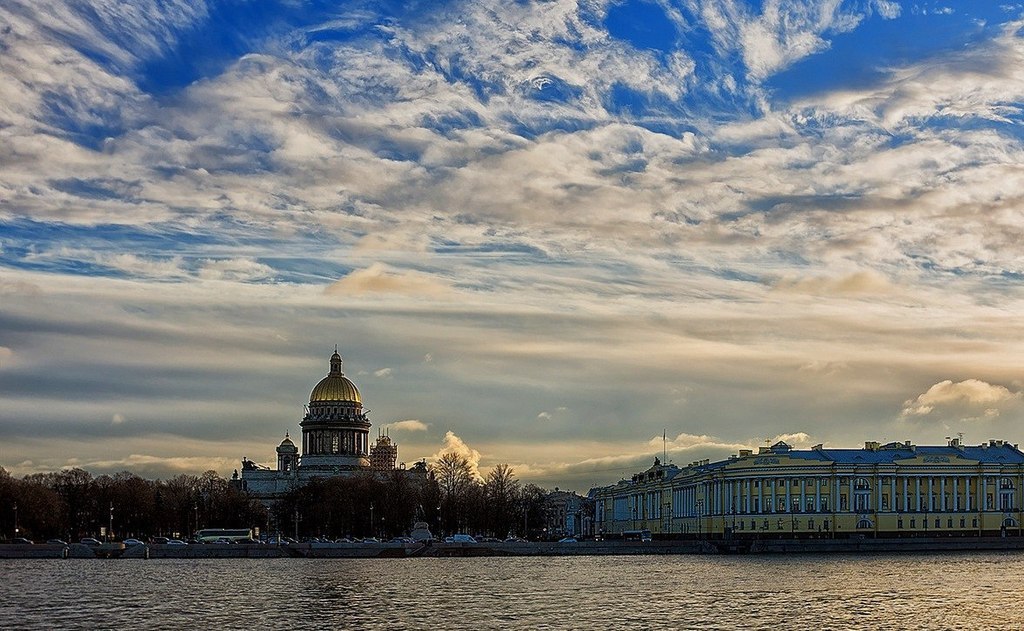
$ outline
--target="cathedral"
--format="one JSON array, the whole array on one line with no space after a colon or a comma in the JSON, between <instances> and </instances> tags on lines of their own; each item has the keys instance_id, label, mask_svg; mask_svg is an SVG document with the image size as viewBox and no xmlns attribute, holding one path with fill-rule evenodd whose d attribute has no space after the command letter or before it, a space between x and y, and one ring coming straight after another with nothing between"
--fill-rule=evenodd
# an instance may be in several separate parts
<instances>
[{"instance_id":1,"label":"cathedral","mask_svg":"<svg viewBox=\"0 0 1024 631\"><path fill-rule=\"evenodd\" d=\"M260 465L246 458L242 460L241 474L236 470L232 480L236 486L261 499L272 500L304 484L314 477L344 476L364 472L383 472L396 469L398 446L385 434L381 433L373 445L368 444L371 424L364 411L360 391L342 370L342 359L336 349L330 359L330 371L312 390L304 416L299 424L301 431L301 452L288 433L277 448L277 468ZM425 471L425 463L417 463L412 470L422 467Z\"/></svg>"}]
</instances>

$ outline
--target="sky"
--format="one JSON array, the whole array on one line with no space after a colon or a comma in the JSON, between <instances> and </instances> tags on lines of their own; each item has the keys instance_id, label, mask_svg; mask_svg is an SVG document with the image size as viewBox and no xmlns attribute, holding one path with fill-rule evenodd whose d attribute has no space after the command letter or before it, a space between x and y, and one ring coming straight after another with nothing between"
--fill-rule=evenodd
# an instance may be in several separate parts
<instances>
[{"instance_id":1,"label":"sky","mask_svg":"<svg viewBox=\"0 0 1024 631\"><path fill-rule=\"evenodd\" d=\"M377 431L387 427L405 463L460 450L481 473L507 462L524 482L583 491L632 475L663 455L679 466L784 439L795 447L857 447L869 440L940 444L961 433L965 442L1024 439L1024 4L1012 2L593 0L352 1L298 0L0 0L0 465L16 476L78 465L97 474L127 469L151 477L238 469L242 456L270 465L284 432L298 433L304 405L337 344Z\"/></svg>"}]
</instances>

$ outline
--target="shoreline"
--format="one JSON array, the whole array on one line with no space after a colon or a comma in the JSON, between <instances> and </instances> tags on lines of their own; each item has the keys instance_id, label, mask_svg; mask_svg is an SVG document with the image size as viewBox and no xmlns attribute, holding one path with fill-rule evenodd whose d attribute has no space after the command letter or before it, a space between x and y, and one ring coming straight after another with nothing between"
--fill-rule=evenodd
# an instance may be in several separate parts
<instances>
[{"instance_id":1,"label":"shoreline","mask_svg":"<svg viewBox=\"0 0 1024 631\"><path fill-rule=\"evenodd\" d=\"M256 544L217 544L178 546L154 544L125 547L121 544L106 544L92 547L80 544L64 546L47 544L0 544L0 559L192 559L271 558L337 559L346 558L438 558L504 556L513 557L550 556L665 555L875 553L902 553L1024 550L1024 537L927 537L897 538L706 540L669 540L648 542L588 541L573 543L541 542L490 543L378 544L303 543L277 546Z\"/></svg>"}]
</instances>

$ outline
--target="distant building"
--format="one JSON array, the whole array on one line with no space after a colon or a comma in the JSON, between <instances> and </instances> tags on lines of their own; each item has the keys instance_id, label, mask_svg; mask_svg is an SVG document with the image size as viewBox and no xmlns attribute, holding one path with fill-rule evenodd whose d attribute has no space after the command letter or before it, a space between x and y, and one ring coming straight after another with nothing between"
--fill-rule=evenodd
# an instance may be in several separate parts
<instances>
[{"instance_id":1,"label":"distant building","mask_svg":"<svg viewBox=\"0 0 1024 631\"><path fill-rule=\"evenodd\" d=\"M656 460L652 467L614 485L593 489L596 528L602 533L611 535L646 529L655 535L693 537L801 537L978 535L1021 532L1024 478L1024 455L1017 446L997 439L975 446L964 446L958 438L943 446L915 446L908 441L883 444L868 441L863 449L833 449L820 446L798 451L781 441L758 451L744 450L724 461L696 461L683 468Z\"/></svg>"},{"instance_id":2,"label":"distant building","mask_svg":"<svg viewBox=\"0 0 1024 631\"><path fill-rule=\"evenodd\" d=\"M398 449L397 444L393 443L390 437L386 434L379 434L375 444L370 448L369 459L371 469L378 471L385 471L395 469L397 460Z\"/></svg>"},{"instance_id":3,"label":"distant building","mask_svg":"<svg viewBox=\"0 0 1024 631\"><path fill-rule=\"evenodd\" d=\"M594 534L593 525L593 504L588 498L569 491L561 491L556 488L543 499L543 510L545 523L544 527L547 535L552 538L560 538L570 536L589 536Z\"/></svg>"},{"instance_id":4,"label":"distant building","mask_svg":"<svg viewBox=\"0 0 1024 631\"><path fill-rule=\"evenodd\" d=\"M378 472L396 470L398 448L387 435L380 435L373 447L369 446L368 435L371 424L363 410L361 395L354 383L343 374L342 359L336 349L330 360L329 373L315 385L311 392L306 412L299 425L301 429L301 452L288 433L277 448L277 468L260 465L246 458L242 459L241 474L236 469L232 482L239 488L263 500L271 501L317 477L347 476L365 472ZM409 472L426 477L426 466L418 464Z\"/></svg>"}]
</instances>

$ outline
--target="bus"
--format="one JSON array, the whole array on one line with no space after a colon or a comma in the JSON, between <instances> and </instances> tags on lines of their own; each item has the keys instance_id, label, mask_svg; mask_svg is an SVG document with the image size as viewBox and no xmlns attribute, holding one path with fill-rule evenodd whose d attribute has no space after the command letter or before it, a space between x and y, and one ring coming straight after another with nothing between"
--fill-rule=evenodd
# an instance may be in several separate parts
<instances>
[{"instance_id":1,"label":"bus","mask_svg":"<svg viewBox=\"0 0 1024 631\"><path fill-rule=\"evenodd\" d=\"M196 534L197 540L202 543L212 543L222 539L226 539L232 543L243 541L249 541L253 539L253 533L252 529L240 528L229 529L221 528L200 529Z\"/></svg>"},{"instance_id":2,"label":"bus","mask_svg":"<svg viewBox=\"0 0 1024 631\"><path fill-rule=\"evenodd\" d=\"M652 541L651 531L647 529L641 530L631 530L622 532L624 541L635 541L648 542Z\"/></svg>"}]
</instances>

